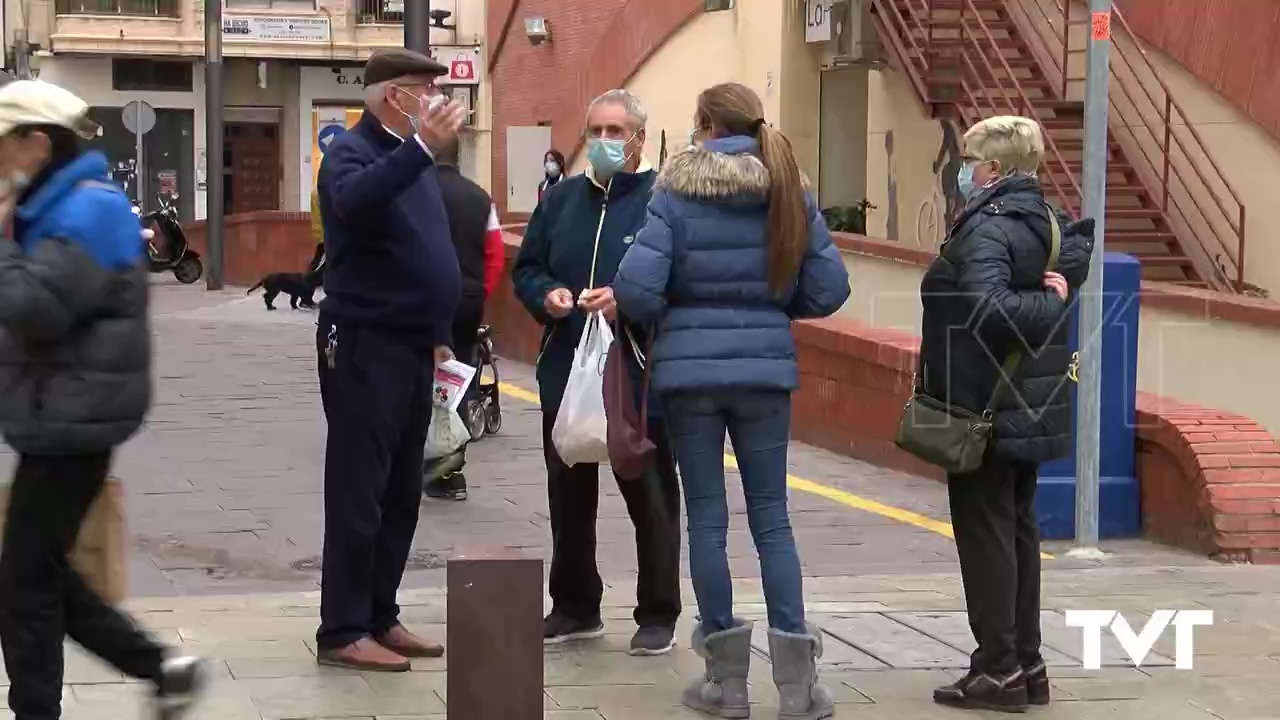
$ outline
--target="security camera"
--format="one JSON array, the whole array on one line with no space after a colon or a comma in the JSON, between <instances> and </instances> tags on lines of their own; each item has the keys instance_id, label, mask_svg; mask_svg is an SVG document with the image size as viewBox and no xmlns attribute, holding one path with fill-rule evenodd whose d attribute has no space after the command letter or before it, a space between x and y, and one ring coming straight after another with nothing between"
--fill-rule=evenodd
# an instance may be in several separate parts
<instances>
[{"instance_id":1,"label":"security camera","mask_svg":"<svg viewBox=\"0 0 1280 720\"><path fill-rule=\"evenodd\" d=\"M550 31L546 19L542 17L531 17L525 19L526 34L531 44L537 46L550 41Z\"/></svg>"},{"instance_id":2,"label":"security camera","mask_svg":"<svg viewBox=\"0 0 1280 720\"><path fill-rule=\"evenodd\" d=\"M429 14L432 26L441 29L453 29L456 25L446 25L445 21L452 15L451 11L440 9L432 9Z\"/></svg>"}]
</instances>

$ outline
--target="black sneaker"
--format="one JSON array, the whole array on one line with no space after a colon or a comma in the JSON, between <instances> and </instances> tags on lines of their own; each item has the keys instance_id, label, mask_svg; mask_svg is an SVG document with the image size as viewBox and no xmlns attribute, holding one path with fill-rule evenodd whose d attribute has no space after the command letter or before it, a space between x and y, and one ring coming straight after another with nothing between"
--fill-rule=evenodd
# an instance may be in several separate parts
<instances>
[{"instance_id":1,"label":"black sneaker","mask_svg":"<svg viewBox=\"0 0 1280 720\"><path fill-rule=\"evenodd\" d=\"M444 477L429 481L424 487L424 492L429 498L462 501L468 498L466 478L462 473L454 473Z\"/></svg>"},{"instance_id":2,"label":"black sneaker","mask_svg":"<svg viewBox=\"0 0 1280 720\"><path fill-rule=\"evenodd\" d=\"M1032 705L1042 706L1051 704L1051 692L1050 683L1045 664L1041 662L1031 667L1022 669L1026 679L1028 702Z\"/></svg>"},{"instance_id":3,"label":"black sneaker","mask_svg":"<svg viewBox=\"0 0 1280 720\"><path fill-rule=\"evenodd\" d=\"M666 626L642 626L635 633L630 644L629 654L633 656L655 656L667 654L674 646L674 627Z\"/></svg>"},{"instance_id":4,"label":"black sneaker","mask_svg":"<svg viewBox=\"0 0 1280 720\"><path fill-rule=\"evenodd\" d=\"M155 681L155 689L153 704L156 720L176 720L184 716L191 707L207 683L207 672L204 660L194 657L178 657L165 660L162 665L160 675Z\"/></svg>"},{"instance_id":5,"label":"black sneaker","mask_svg":"<svg viewBox=\"0 0 1280 720\"><path fill-rule=\"evenodd\" d=\"M1026 679L1022 670L1018 669L1009 674L993 675L972 671L957 682L935 689L933 693L934 703L965 709L984 709L1015 713L1025 712L1028 706L1028 696Z\"/></svg>"},{"instance_id":6,"label":"black sneaker","mask_svg":"<svg viewBox=\"0 0 1280 720\"><path fill-rule=\"evenodd\" d=\"M602 621L598 618L586 621L578 620L553 612L544 619L544 645L556 645L571 641L601 638L604 634L604 627Z\"/></svg>"}]
</instances>

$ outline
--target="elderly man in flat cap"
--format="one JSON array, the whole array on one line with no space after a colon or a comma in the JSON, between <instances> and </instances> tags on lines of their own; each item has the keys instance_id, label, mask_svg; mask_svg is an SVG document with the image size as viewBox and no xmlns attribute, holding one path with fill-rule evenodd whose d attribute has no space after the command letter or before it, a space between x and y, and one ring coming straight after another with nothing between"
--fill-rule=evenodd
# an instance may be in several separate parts
<instances>
[{"instance_id":1,"label":"elderly man in flat cap","mask_svg":"<svg viewBox=\"0 0 1280 720\"><path fill-rule=\"evenodd\" d=\"M434 81L448 70L427 56L405 50L374 53L364 71L366 110L354 129L335 140L325 154L318 176L319 203L326 246L326 279L317 332L320 387L328 426L324 484L325 506L321 623L317 634L319 663L370 670L407 671L412 658L442 656L444 648L415 636L400 623L397 595L418 519L425 440L430 418L434 365L450 358L451 326L462 286L433 157L455 140L467 112L443 98Z\"/></svg>"}]
</instances>

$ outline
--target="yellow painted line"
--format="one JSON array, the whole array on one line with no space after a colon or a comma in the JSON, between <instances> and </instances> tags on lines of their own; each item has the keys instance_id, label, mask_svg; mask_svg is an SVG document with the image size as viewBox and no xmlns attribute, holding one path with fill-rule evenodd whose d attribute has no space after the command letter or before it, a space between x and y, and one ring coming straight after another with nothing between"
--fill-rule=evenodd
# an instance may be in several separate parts
<instances>
[{"instance_id":1,"label":"yellow painted line","mask_svg":"<svg viewBox=\"0 0 1280 720\"><path fill-rule=\"evenodd\" d=\"M954 540L953 528L949 523L853 494L838 488L788 474L787 479L788 484L792 489L819 496L848 507L877 515L947 537ZM500 392L515 399L532 404L539 404L539 394L508 383L499 383ZM726 467L738 469L737 459L732 454L725 454L724 459ZM1053 559L1052 555L1041 552L1042 559Z\"/></svg>"}]
</instances>

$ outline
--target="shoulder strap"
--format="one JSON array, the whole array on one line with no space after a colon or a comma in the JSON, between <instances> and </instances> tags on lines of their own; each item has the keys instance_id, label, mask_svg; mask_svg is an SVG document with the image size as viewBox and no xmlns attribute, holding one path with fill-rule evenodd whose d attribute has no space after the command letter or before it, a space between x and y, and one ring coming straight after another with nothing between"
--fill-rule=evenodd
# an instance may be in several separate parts
<instances>
[{"instance_id":1,"label":"shoulder strap","mask_svg":"<svg viewBox=\"0 0 1280 720\"><path fill-rule=\"evenodd\" d=\"M989 417L994 411L1003 395L1006 388L1011 384L1023 357L1023 353L1018 350L1009 354L1001 368L1001 376L993 390L986 407L983 417ZM1062 241L1060 224L1053 208L1046 203L1051 231L1051 246L1046 271L1054 270L1060 255Z\"/></svg>"}]
</instances>

